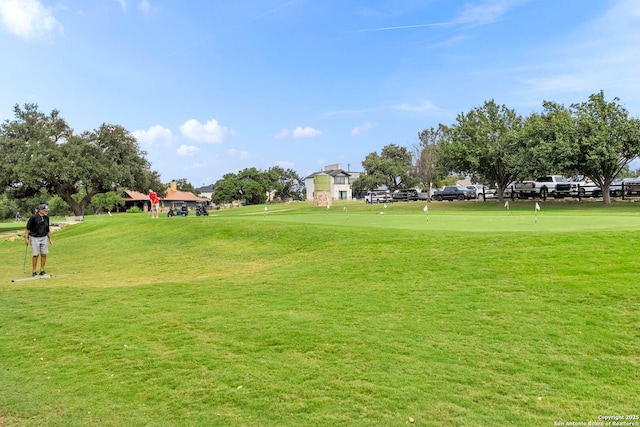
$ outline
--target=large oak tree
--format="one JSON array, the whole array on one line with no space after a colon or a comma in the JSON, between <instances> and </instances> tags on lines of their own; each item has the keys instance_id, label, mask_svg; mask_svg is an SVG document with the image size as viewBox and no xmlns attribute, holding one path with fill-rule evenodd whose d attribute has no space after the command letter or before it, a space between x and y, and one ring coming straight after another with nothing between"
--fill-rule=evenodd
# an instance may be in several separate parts
<instances>
[{"instance_id":1,"label":"large oak tree","mask_svg":"<svg viewBox=\"0 0 640 427\"><path fill-rule=\"evenodd\" d=\"M305 188L304 181L292 168L285 169L279 166L272 166L267 172L270 178L272 189L274 192L275 199L282 201L293 200L299 201L304 200L305 194Z\"/></svg>"},{"instance_id":2,"label":"large oak tree","mask_svg":"<svg viewBox=\"0 0 640 427\"><path fill-rule=\"evenodd\" d=\"M102 124L98 129L77 135L55 109L48 116L39 111L37 104L25 104L24 107L14 106L15 120L5 121L0 128L0 185L17 194L28 195L38 193L44 188L51 194L57 195L68 204L75 215L83 215L93 196L125 188L142 191L159 186L158 174L150 170L150 164L144 157L146 153L140 150L136 140L126 129L118 125Z\"/></svg>"},{"instance_id":3,"label":"large oak tree","mask_svg":"<svg viewBox=\"0 0 640 427\"><path fill-rule=\"evenodd\" d=\"M386 187L391 191L404 188L410 188L416 185L418 180L412 174L412 155L406 148L393 144L383 147L379 156L376 152L369 153L361 164L366 171L356 180L355 187L358 191L375 189L379 187Z\"/></svg>"},{"instance_id":4,"label":"large oak tree","mask_svg":"<svg viewBox=\"0 0 640 427\"><path fill-rule=\"evenodd\" d=\"M466 113L459 114L455 123L449 129L448 137L440 146L438 162L443 169L471 176L477 181L490 185L496 184L500 200L509 183L517 178L521 170L519 166L521 159L519 148L519 135L523 126L523 118L514 111L503 105L498 105L493 99Z\"/></svg>"},{"instance_id":5,"label":"large oak tree","mask_svg":"<svg viewBox=\"0 0 640 427\"><path fill-rule=\"evenodd\" d=\"M304 196L304 182L295 171L275 166L266 171L259 170L255 168L247 168L237 173L227 173L214 184L212 200L216 204L229 203L233 201L242 200L248 205L252 205L265 203L270 196L274 200L285 201L289 199L302 200Z\"/></svg>"},{"instance_id":6,"label":"large oak tree","mask_svg":"<svg viewBox=\"0 0 640 427\"><path fill-rule=\"evenodd\" d=\"M609 188L611 183L627 166L631 161L640 155L640 119L629 117L628 111L618 103L618 97L610 102L606 101L603 91L591 95L586 102L574 104L568 107L552 102L544 102L544 113L533 115L528 117L523 140L530 149L532 156L543 167L551 161L556 170L569 176L582 175L591 179L603 191L603 204L610 204Z\"/></svg>"}]
</instances>

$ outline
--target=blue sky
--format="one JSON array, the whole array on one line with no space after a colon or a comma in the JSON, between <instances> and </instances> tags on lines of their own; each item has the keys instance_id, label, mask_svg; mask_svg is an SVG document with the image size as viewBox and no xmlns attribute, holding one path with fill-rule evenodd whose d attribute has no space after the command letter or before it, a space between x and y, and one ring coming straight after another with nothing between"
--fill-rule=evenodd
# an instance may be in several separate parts
<instances>
[{"instance_id":1,"label":"blue sky","mask_svg":"<svg viewBox=\"0 0 640 427\"><path fill-rule=\"evenodd\" d=\"M640 117L640 3L636 0L466 0L230 0L0 0L0 48L3 58L0 73L0 120L13 119L13 105L36 102L45 114L56 108L77 133L98 128L103 123L120 124L133 133L164 182L184 177L196 186L213 183L223 176L252 166L263 170L275 165L296 170L303 177L330 164L341 163L343 168L361 172L365 156L391 143L412 148L421 130L455 122L455 117L492 99L525 115L540 110L543 99L567 104L586 101L589 95L604 89L607 100L617 96L633 117Z\"/></svg>"}]
</instances>

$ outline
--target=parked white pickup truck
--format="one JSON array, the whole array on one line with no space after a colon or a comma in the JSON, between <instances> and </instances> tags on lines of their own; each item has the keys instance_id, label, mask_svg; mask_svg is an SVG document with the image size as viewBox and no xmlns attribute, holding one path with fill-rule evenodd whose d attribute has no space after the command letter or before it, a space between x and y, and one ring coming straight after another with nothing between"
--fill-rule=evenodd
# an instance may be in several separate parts
<instances>
[{"instance_id":1,"label":"parked white pickup truck","mask_svg":"<svg viewBox=\"0 0 640 427\"><path fill-rule=\"evenodd\" d=\"M474 189L476 190L476 198L481 201L483 201L486 199L492 199L497 197L495 189L491 189L483 185L479 184L472 184L467 186L467 188Z\"/></svg>"},{"instance_id":2,"label":"parked white pickup truck","mask_svg":"<svg viewBox=\"0 0 640 427\"><path fill-rule=\"evenodd\" d=\"M586 197L599 197L603 194L601 190L591 179L584 177L579 177L572 181L576 188L572 188L572 196L581 198Z\"/></svg>"},{"instance_id":3,"label":"parked white pickup truck","mask_svg":"<svg viewBox=\"0 0 640 427\"><path fill-rule=\"evenodd\" d=\"M573 183L565 177L557 175L538 177L535 181L528 181L516 182L513 186L514 197L521 198L538 197L543 199L550 196L555 198L570 197L573 193L577 193L577 184Z\"/></svg>"}]
</instances>

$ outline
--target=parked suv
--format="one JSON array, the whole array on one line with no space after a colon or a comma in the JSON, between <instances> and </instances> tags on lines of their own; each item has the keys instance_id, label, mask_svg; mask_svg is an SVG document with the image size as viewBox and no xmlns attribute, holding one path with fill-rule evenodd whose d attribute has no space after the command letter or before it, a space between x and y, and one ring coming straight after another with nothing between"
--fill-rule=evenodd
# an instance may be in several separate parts
<instances>
[{"instance_id":1,"label":"parked suv","mask_svg":"<svg viewBox=\"0 0 640 427\"><path fill-rule=\"evenodd\" d=\"M417 201L418 199L418 194L417 190L413 189L402 189L400 190L396 190L392 195L393 200L396 201Z\"/></svg>"},{"instance_id":2,"label":"parked suv","mask_svg":"<svg viewBox=\"0 0 640 427\"><path fill-rule=\"evenodd\" d=\"M450 201L454 200L458 200L462 201L468 199L474 199L477 197L475 189L471 189L464 186L447 186L442 189L434 192L433 198L438 201L448 200Z\"/></svg>"},{"instance_id":3,"label":"parked suv","mask_svg":"<svg viewBox=\"0 0 640 427\"><path fill-rule=\"evenodd\" d=\"M379 203L384 202L391 201L391 197L388 192L381 190L377 191L370 191L365 195L364 199L366 203Z\"/></svg>"}]
</instances>

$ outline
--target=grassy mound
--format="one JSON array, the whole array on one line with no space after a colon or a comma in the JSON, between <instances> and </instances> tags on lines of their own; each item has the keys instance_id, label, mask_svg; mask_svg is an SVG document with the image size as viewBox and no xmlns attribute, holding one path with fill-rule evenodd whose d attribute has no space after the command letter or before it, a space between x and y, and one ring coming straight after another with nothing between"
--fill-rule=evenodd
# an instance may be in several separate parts
<instances>
[{"instance_id":1,"label":"grassy mound","mask_svg":"<svg viewBox=\"0 0 640 427\"><path fill-rule=\"evenodd\" d=\"M22 230L6 230L0 243L0 361L0 420L9 425L148 425L404 425L411 418L418 425L551 425L556 422L599 421L597 416L637 414L640 314L637 262L640 209L632 202L606 207L591 203L546 203L536 212L533 202L512 203L508 209L497 203L429 203L395 203L385 206L337 202L329 210L302 203L212 211L209 217L151 218L143 214L86 217L84 222L56 231L47 268L53 279L10 283L23 275L24 241L7 237Z\"/></svg>"}]
</instances>

